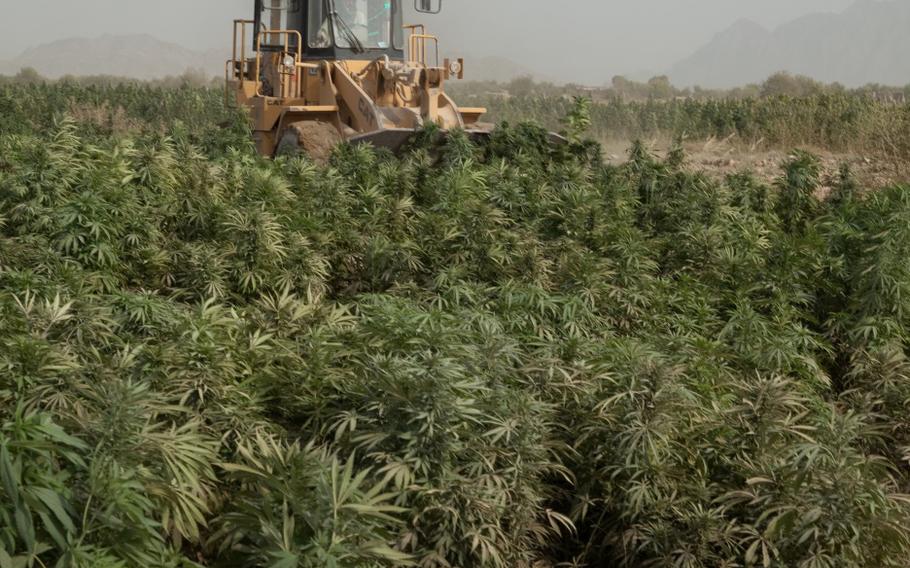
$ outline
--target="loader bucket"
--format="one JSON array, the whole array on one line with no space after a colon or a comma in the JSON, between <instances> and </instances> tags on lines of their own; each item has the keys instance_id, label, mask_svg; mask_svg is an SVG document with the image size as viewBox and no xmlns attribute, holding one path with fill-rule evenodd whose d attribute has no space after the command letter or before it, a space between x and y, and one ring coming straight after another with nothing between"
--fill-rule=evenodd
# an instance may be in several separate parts
<instances>
[{"instance_id":1,"label":"loader bucket","mask_svg":"<svg viewBox=\"0 0 910 568\"><path fill-rule=\"evenodd\" d=\"M401 129L391 129L381 130L365 134L355 135L348 140L352 145L361 144L368 144L378 148L383 148L388 149L394 153L398 152L416 131L412 129L399 128Z\"/></svg>"},{"instance_id":2,"label":"loader bucket","mask_svg":"<svg viewBox=\"0 0 910 568\"><path fill-rule=\"evenodd\" d=\"M352 144L368 144L378 148L383 148L388 149L394 153L398 153L412 137L420 131L405 128L395 129L393 128L360 135L356 135L347 140ZM472 141L479 142L485 140L491 134L491 130L485 129L472 129L465 131ZM445 138L449 132L445 130L440 130L439 134Z\"/></svg>"}]
</instances>

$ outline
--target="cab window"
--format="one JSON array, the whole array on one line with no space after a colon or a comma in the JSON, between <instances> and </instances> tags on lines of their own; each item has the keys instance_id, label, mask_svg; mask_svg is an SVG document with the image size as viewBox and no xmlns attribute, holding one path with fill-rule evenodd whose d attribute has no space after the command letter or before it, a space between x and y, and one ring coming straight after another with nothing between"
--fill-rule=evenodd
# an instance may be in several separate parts
<instances>
[{"instance_id":1,"label":"cab window","mask_svg":"<svg viewBox=\"0 0 910 568\"><path fill-rule=\"evenodd\" d=\"M393 2L389 0L336 0L335 5L337 13L335 25L335 41L337 46L343 48L386 49L392 47L393 37L392 25L393 19Z\"/></svg>"},{"instance_id":2,"label":"cab window","mask_svg":"<svg viewBox=\"0 0 910 568\"><path fill-rule=\"evenodd\" d=\"M309 48L327 48L333 46L346 49L387 49L393 47L401 50L403 42L402 17L399 2L392 0L312 0L309 4L307 19L307 34Z\"/></svg>"},{"instance_id":3,"label":"cab window","mask_svg":"<svg viewBox=\"0 0 910 568\"><path fill-rule=\"evenodd\" d=\"M301 0L259 0L260 12L257 17L260 25L271 30L299 30L302 17ZM262 39L263 47L270 48L285 47L284 43L289 41L289 49L294 50L297 46L297 35L291 33L289 37L282 34L269 34Z\"/></svg>"},{"instance_id":4,"label":"cab window","mask_svg":"<svg viewBox=\"0 0 910 568\"><path fill-rule=\"evenodd\" d=\"M309 47L314 48L324 48L331 47L333 43L332 30L331 13L332 13L330 0L311 0L309 3L309 11L307 15L308 28L307 33Z\"/></svg>"}]
</instances>

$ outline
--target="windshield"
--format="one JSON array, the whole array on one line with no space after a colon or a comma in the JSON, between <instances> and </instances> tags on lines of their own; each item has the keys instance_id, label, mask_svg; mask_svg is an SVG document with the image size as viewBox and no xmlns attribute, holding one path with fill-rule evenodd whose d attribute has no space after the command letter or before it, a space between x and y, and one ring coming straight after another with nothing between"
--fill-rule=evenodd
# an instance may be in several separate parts
<instances>
[{"instance_id":1,"label":"windshield","mask_svg":"<svg viewBox=\"0 0 910 568\"><path fill-rule=\"evenodd\" d=\"M393 10L393 0L334 0L334 15L331 7L333 2L328 0L310 2L309 25L308 35L310 47L319 48L330 47L333 41L336 46L357 51L368 49L385 49L401 43L399 30L394 28L400 28L400 14Z\"/></svg>"}]
</instances>

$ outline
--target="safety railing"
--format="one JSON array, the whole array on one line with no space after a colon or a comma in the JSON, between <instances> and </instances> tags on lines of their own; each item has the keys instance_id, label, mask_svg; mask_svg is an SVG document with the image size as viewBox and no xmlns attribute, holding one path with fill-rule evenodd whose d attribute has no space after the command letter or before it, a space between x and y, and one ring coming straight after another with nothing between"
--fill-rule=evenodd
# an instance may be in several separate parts
<instances>
[{"instance_id":1,"label":"safety railing","mask_svg":"<svg viewBox=\"0 0 910 568\"><path fill-rule=\"evenodd\" d=\"M231 95L231 80L238 80L240 89L244 89L249 73L249 67L250 63L247 59L246 55L247 35L247 25L256 25L253 20L240 20L234 20L233 31L233 46L231 59L227 60L225 64L225 102L230 105Z\"/></svg>"},{"instance_id":2,"label":"safety railing","mask_svg":"<svg viewBox=\"0 0 910 568\"><path fill-rule=\"evenodd\" d=\"M427 57L427 44L432 42L434 47L435 63L434 67L439 67L439 54L438 37L426 33L426 29L423 24L405 25L403 28L410 31L408 46L408 60L423 66L428 66Z\"/></svg>"},{"instance_id":3,"label":"safety railing","mask_svg":"<svg viewBox=\"0 0 910 568\"><path fill-rule=\"evenodd\" d=\"M234 20L233 46L232 59L235 74L243 88L248 74L246 52L247 25L255 25L255 21L251 20Z\"/></svg>"},{"instance_id":4,"label":"safety railing","mask_svg":"<svg viewBox=\"0 0 910 568\"><path fill-rule=\"evenodd\" d=\"M281 52L293 58L293 64L287 64L283 61L278 61L279 89L280 87L279 98L299 97L300 86L298 79L297 69L301 62L303 41L302 34L296 30L278 30L266 29L258 32L256 38L257 53L256 58L255 76L257 80L256 96L264 96L261 91L262 85L261 77L262 67L262 43L263 37L277 38L281 47ZM297 37L296 49L292 53L290 49L290 37Z\"/></svg>"}]
</instances>

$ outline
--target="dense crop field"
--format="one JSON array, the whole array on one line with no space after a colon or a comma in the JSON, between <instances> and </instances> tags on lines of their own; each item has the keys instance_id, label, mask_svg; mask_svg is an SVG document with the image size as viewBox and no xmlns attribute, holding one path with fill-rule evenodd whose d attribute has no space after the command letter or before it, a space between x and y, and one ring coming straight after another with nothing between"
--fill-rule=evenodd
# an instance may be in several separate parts
<instances>
[{"instance_id":1,"label":"dense crop field","mask_svg":"<svg viewBox=\"0 0 910 568\"><path fill-rule=\"evenodd\" d=\"M633 101L613 100L592 105L589 135L598 140L629 140L639 138L685 138L696 140L733 137L748 144L787 148L804 145L836 151L849 151L886 160L895 165L905 165L910 159L910 105L877 101L869 96L845 93L822 93L803 97L778 96L759 98L695 99ZM473 93L459 99L474 105L487 107L497 121L517 122L532 119L552 129L558 128L562 117L573 107L572 98L563 96L530 96L506 97Z\"/></svg>"},{"instance_id":2,"label":"dense crop field","mask_svg":"<svg viewBox=\"0 0 910 568\"><path fill-rule=\"evenodd\" d=\"M720 181L690 172L680 151L661 161L636 144L624 166L603 165L596 145L582 141L585 107L566 108L572 144L551 148L539 127L507 125L481 146L457 135L445 143L428 130L400 159L365 148L341 147L325 168L303 158L266 161L252 155L240 118L221 108L217 91L60 86L0 89L0 566L67 566L471 567L632 566L905 567L910 553L910 268L910 187L861 188L845 170L827 201L818 200L819 166L811 155L797 152L770 186L745 173ZM68 109L72 117L52 119L55 109Z\"/></svg>"}]
</instances>

